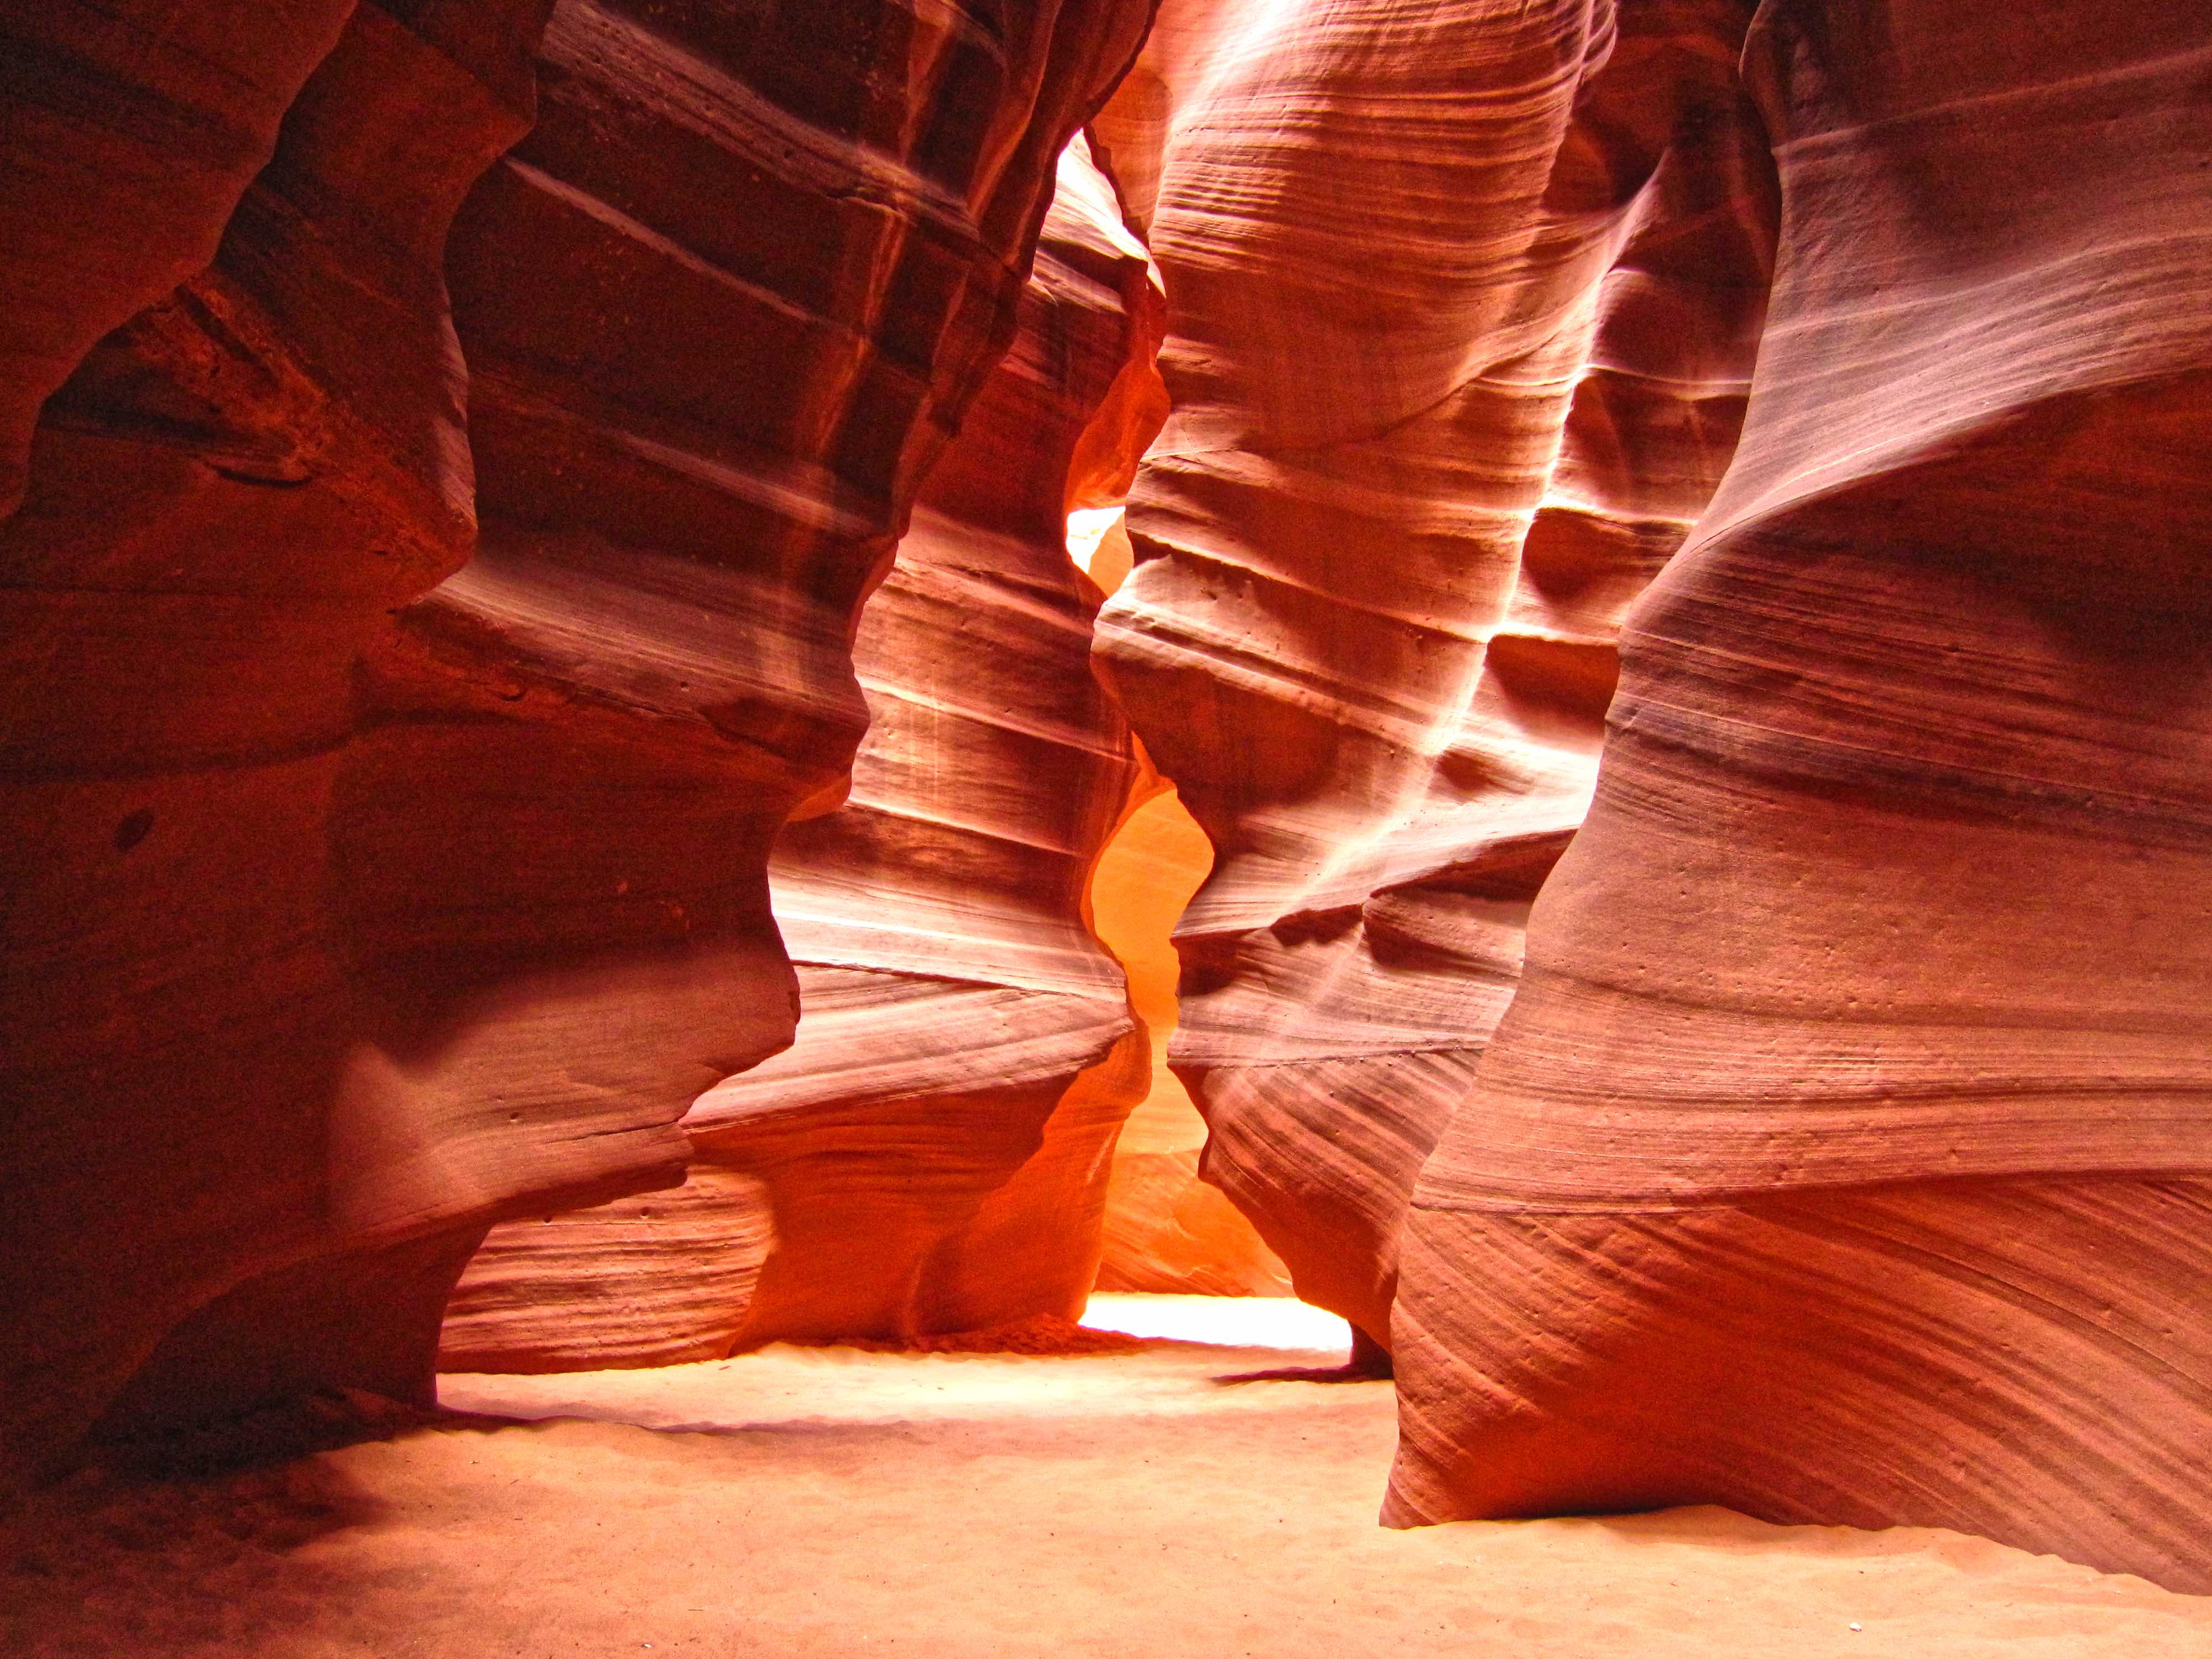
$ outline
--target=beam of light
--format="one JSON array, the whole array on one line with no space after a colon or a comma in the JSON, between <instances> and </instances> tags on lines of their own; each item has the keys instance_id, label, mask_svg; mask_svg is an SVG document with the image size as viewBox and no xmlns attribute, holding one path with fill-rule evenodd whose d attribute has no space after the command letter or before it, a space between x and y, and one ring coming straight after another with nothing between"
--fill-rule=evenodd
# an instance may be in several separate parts
<instances>
[{"instance_id":1,"label":"beam of light","mask_svg":"<svg viewBox=\"0 0 2212 1659\"><path fill-rule=\"evenodd\" d=\"M1066 538L1069 556L1086 574L1091 573L1097 548L1115 523L1121 518L1125 508L1116 506L1099 508L1080 508L1068 514Z\"/></svg>"},{"instance_id":2,"label":"beam of light","mask_svg":"<svg viewBox=\"0 0 2212 1659\"><path fill-rule=\"evenodd\" d=\"M1288 1297L1248 1297L1127 1293L1096 1293L1090 1297L1081 1322L1089 1328L1218 1346L1345 1355L1352 1342L1347 1321Z\"/></svg>"}]
</instances>

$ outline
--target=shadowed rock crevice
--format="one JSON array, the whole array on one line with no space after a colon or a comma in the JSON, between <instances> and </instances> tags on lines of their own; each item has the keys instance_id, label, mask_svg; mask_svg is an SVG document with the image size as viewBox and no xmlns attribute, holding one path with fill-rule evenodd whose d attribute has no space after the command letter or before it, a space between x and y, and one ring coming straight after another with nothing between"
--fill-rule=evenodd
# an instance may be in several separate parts
<instances>
[{"instance_id":1,"label":"shadowed rock crevice","mask_svg":"<svg viewBox=\"0 0 2212 1659\"><path fill-rule=\"evenodd\" d=\"M1121 491L1159 418L1145 390L1159 339L1158 298L1145 258L1079 139L1060 159L1057 191L1018 312L1018 332L924 490L890 568L866 601L852 649L869 720L843 803L817 802L777 841L769 867L776 926L795 964L801 1014L792 1047L700 1095L684 1121L694 1174L678 1190L497 1229L461 1284L448 1317L441 1363L449 1369L536 1370L671 1363L784 1338L900 1340L1078 1315L1097 1269L1108 1157L1146 1075L1146 1040L1133 1025L1118 966L1088 927L1092 868L1121 817L1139 768L1123 719L1090 667L1091 625L1100 596L1064 551L1066 514Z\"/></svg>"}]
</instances>

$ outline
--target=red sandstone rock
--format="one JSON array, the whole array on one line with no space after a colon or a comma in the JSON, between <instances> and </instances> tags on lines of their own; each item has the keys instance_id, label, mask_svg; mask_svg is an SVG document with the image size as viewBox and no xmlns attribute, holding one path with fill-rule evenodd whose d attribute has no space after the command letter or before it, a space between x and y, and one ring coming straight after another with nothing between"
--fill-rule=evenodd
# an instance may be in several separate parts
<instances>
[{"instance_id":1,"label":"red sandstone rock","mask_svg":"<svg viewBox=\"0 0 2212 1659\"><path fill-rule=\"evenodd\" d=\"M1144 56L1097 125L1118 178L1146 215L1171 305L1164 370L1176 411L1138 478L1128 515L1139 568L1102 617L1102 650L1140 733L1215 845L1219 862L1181 926L1184 998L1173 1060L1212 1124L1206 1168L1288 1262L1298 1291L1387 1342L1401 1220L1416 1170L1516 986L1528 902L1586 808L1622 612L1701 508L1732 447L1765 286L1772 177L1732 63L1747 6L1429 3L1170 3Z\"/></svg>"},{"instance_id":2,"label":"red sandstone rock","mask_svg":"<svg viewBox=\"0 0 2212 1659\"><path fill-rule=\"evenodd\" d=\"M2206 684L2212 176L2202 8L1771 3L1734 68L1747 7L1727 3L1178 3L1099 131L1167 271L1177 416L1135 493L1137 575L1109 613L1112 673L1221 855L1187 927L1182 1069L1213 1121L1207 1167L1285 1252L1303 1290L1399 1345L1403 1444L1387 1514L1398 1522L1717 1499L1779 1519L1945 1524L2207 1590L2208 1237ZM538 47L543 0L167 7L8 7L0 443L9 720L0 780L13 860L0 973L9 1197L0 1235L8 1479L74 1444L336 1382L422 1395L447 1290L484 1227L503 1220L446 1336L459 1364L645 1364L782 1334L985 1327L1071 1306L1097 1257L1112 1129L1146 1081L1109 964L1081 927L1085 874L1127 797L1115 716L1076 663L1091 597L1055 558L1059 512L1111 499L1147 418L1142 355L1093 331L1141 258L1073 236L1042 269L1018 361L927 499L859 641L884 726L838 815L863 711L848 645L932 465L1008 341L1050 160L1136 45L1138 0L994 12L568 1ZM1785 185L1778 287L1741 450L1721 490L1765 292L1771 141ZM727 1082L790 1036L794 981L769 911L769 843L793 811L779 877L811 1012L790 1054ZM1702 510L1695 541L1634 613L1595 805L1590 785L1622 615ZM689 1185L545 1223L544 1213L672 1179L697 1147Z\"/></svg>"},{"instance_id":3,"label":"red sandstone rock","mask_svg":"<svg viewBox=\"0 0 2212 1659\"><path fill-rule=\"evenodd\" d=\"M931 482L852 647L871 720L846 805L786 830L770 869L777 923L798 969L802 1014L792 1048L703 1094L684 1122L695 1159L687 1187L609 1211L504 1225L456 1291L445 1343L447 1368L531 1370L664 1361L784 1336L898 1338L1079 1313L1095 1273L1108 1152L1146 1075L1145 1037L1133 1029L1120 969L1085 926L1090 870L1119 818L1134 769L1126 726L1090 666L1091 625L1099 595L1069 562L1063 542L1068 502L1122 489L1152 428L1139 410L1160 333L1147 260L1079 143L1068 150L1020 313L1020 332ZM758 1278L719 1304L701 1291L772 1217L773 1243ZM665 1310L657 1342L625 1335L656 1304ZM728 1206L730 1182L753 1182L758 1213ZM718 1216L738 1231L717 1243Z\"/></svg>"},{"instance_id":4,"label":"red sandstone rock","mask_svg":"<svg viewBox=\"0 0 2212 1659\"><path fill-rule=\"evenodd\" d=\"M529 1372L639 1367L724 1358L736 1341L775 1238L768 1191L753 1176L694 1161L682 1186L572 1212L495 1225L465 1268L445 1312L437 1358L444 1370Z\"/></svg>"},{"instance_id":5,"label":"red sandstone rock","mask_svg":"<svg viewBox=\"0 0 2212 1659\"><path fill-rule=\"evenodd\" d=\"M118 1430L223 1410L324 1378L419 1395L437 1301L474 1242L466 1180L445 1187L447 1232L415 1226L406 1160L435 1149L380 1130L350 961L356 935L344 870L336 864L357 650L391 611L462 562L473 530L459 370L440 273L446 222L478 172L528 124L528 77L430 8L410 20L365 5L292 100L275 155L230 215L215 263L86 353L40 421L23 506L0 533L9 600L5 811L14 867L5 926L6 1156L11 1170L0 1293L10 1313L4 1465L13 1478L105 1419ZM147 146L136 171L109 179L109 212L135 190L160 242L171 169L163 131L124 113L149 102L189 126L190 111L167 102L173 58L221 80L190 25L163 12L117 18L101 75L131 91L90 100ZM231 64L277 65L298 48L284 15L225 25ZM173 175L204 190L188 148ZM173 282L180 241L158 267Z\"/></svg>"},{"instance_id":6,"label":"red sandstone rock","mask_svg":"<svg viewBox=\"0 0 2212 1659\"><path fill-rule=\"evenodd\" d=\"M246 187L271 157L281 119L354 10L354 0L210 0L185 9L143 0L20 0L0 11L0 108L4 108L8 188L0 196L0 265L9 301L0 313L0 515L19 505L38 412L99 339L207 267Z\"/></svg>"},{"instance_id":7,"label":"red sandstone rock","mask_svg":"<svg viewBox=\"0 0 2212 1659\"><path fill-rule=\"evenodd\" d=\"M423 1396L445 1293L487 1224L676 1179L688 1148L672 1124L699 1092L788 1039L793 981L768 912L764 863L785 814L836 797L862 715L847 654L854 609L881 570L919 484L1006 342L1055 155L1127 64L1146 21L1141 0L1040 2L981 24L872 3L764 17L705 5L561 5L532 71L537 0L398 0L325 16L316 9L13 8L9 89L31 112L11 127L10 260L51 261L0 343L16 427L66 374L38 428L23 507L0 533L11 605L4 809L15 860L4 936L8 1204L0 1289L16 1339L6 1374L8 1475L52 1461L94 1425L124 1432L332 1382ZM526 126L537 81L543 122L447 224L471 182Z\"/></svg>"},{"instance_id":8,"label":"red sandstone rock","mask_svg":"<svg viewBox=\"0 0 2212 1659\"><path fill-rule=\"evenodd\" d=\"M1917 0L1880 9L1794 4L1765 11L1745 55L1781 163L1784 210L1774 306L1736 460L1692 542L1632 614L1595 805L1535 908L1523 988L1420 1179L1395 1321L1404 1437L1387 1514L1398 1522L1715 1501L1773 1519L1950 1526L2200 1592L2212 1589L2205 1430L2212 1407L2212 1076L2211 617L2200 561L2212 538L2212 130L2203 91L2212 59L2202 6L2033 3L1998 15Z\"/></svg>"}]
</instances>

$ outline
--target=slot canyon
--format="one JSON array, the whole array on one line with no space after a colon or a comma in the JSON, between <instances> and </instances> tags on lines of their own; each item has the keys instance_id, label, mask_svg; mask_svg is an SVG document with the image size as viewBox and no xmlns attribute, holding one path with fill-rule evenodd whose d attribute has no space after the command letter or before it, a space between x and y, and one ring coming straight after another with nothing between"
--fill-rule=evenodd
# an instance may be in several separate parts
<instances>
[{"instance_id":1,"label":"slot canyon","mask_svg":"<svg viewBox=\"0 0 2212 1659\"><path fill-rule=\"evenodd\" d=\"M9 841L0 920L0 1654L520 1659L592 1654L1949 1656L2212 1656L2212 10L2192 0L0 0L0 809Z\"/></svg>"}]
</instances>

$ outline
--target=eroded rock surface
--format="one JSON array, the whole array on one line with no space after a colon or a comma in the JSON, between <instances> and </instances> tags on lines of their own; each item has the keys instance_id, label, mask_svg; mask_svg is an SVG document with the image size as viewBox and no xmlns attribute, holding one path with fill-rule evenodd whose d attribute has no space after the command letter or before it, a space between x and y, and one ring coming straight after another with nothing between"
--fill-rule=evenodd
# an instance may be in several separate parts
<instances>
[{"instance_id":1,"label":"eroded rock surface","mask_svg":"<svg viewBox=\"0 0 2212 1659\"><path fill-rule=\"evenodd\" d=\"M111 323L114 301L205 266L77 358L35 433L24 504L0 533L9 611L4 804L12 866L5 926L6 1152L11 1173L0 1285L13 1330L6 1382L8 1473L17 1476L101 1419L121 1430L221 1410L323 1377L419 1395L437 1304L475 1239L465 1224L482 1189L416 1178L439 1138L383 1085L356 1003L354 901L337 857L359 650L391 613L463 562L474 532L461 385L441 271L447 221L476 176L528 125L527 17L521 46L452 27L459 9L362 7L303 64L302 16L123 6L101 18L99 52L10 84L17 96L94 127L100 137L10 124L11 140L57 144L25 177L56 176L114 137L137 156L98 191L36 209L112 277L147 264L84 319ZM240 121L276 136L273 157L246 187L234 146L214 175L181 136ZM199 201L190 238L176 232L172 183ZM294 1328L301 1299L319 1306L313 1332Z\"/></svg>"},{"instance_id":2,"label":"eroded rock surface","mask_svg":"<svg viewBox=\"0 0 2212 1659\"><path fill-rule=\"evenodd\" d=\"M781 1335L911 1336L1074 1311L1120 1188L1115 1273L1254 1290L1273 1264L1197 1194L1191 1118L1164 1086L1114 1160L1114 1131L1153 1079L1144 1034L1181 1021L1174 1066L1212 1126L1202 1167L1401 1386L1394 1522L1720 1502L1775 1520L1942 1525L2209 1591L2212 1253L2212 629L2200 563L2212 536L2212 58L2199 0L1983 9L1922 0L1176 0L1095 131L1164 278L1165 314L1109 190L1076 162L1032 271L1054 160L1138 49L1145 0L759 7L702 0L295 0L272 6L0 2L0 259L12 301L0 324L0 806L12 855L0 928L3 1481L50 1468L90 1437L156 1431L331 1384L425 1400L449 1290L489 1227L443 1336L449 1364L527 1370L693 1359ZM1182 930L1180 1010L1150 967L1127 1000L1101 910L1207 861L1171 827L1113 879L1102 854L1168 779L1196 816L1212 867ZM1158 329L1176 409L1096 568L1135 569L1104 612L1103 685L1084 660L1098 592L1065 562L1062 514L1116 500L1158 415Z\"/></svg>"},{"instance_id":3,"label":"eroded rock surface","mask_svg":"<svg viewBox=\"0 0 2212 1659\"><path fill-rule=\"evenodd\" d=\"M355 10L355 0L215 0L187 9L52 0L9 5L0 15L0 59L5 62L9 187L0 203L0 259L10 299L0 322L0 514L20 504L39 410L99 339L207 267L246 188L270 159L283 116Z\"/></svg>"},{"instance_id":4,"label":"eroded rock surface","mask_svg":"<svg viewBox=\"0 0 2212 1659\"><path fill-rule=\"evenodd\" d=\"M1147 221L1172 307L1163 367L1176 410L1137 481L1128 514L1138 568L1102 617L1102 651L1141 735L1216 847L1218 864L1180 927L1184 993L1173 1061L1212 1124L1206 1168L1288 1263L1299 1292L1388 1342L1401 1220L1416 1172L1516 986L1528 902L1587 807L1622 614L1701 509L1733 447L1767 281L1772 168L1733 64L1750 8L1730 3L1171 4L1097 128L1117 175Z\"/></svg>"},{"instance_id":5,"label":"eroded rock surface","mask_svg":"<svg viewBox=\"0 0 2212 1659\"><path fill-rule=\"evenodd\" d=\"M1079 140L1065 155L1013 343L924 493L890 571L868 601L853 649L871 720L846 804L786 830L771 866L775 915L797 969L803 1013L789 1049L704 1093L684 1122L695 1161L688 1186L614 1207L502 1226L460 1285L449 1317L445 1363L451 1369L536 1369L661 1362L784 1336L895 1338L1079 1312L1096 1268L1108 1153L1148 1073L1146 1042L1131 1020L1120 968L1085 926L1091 869L1121 815L1135 769L1126 725L1091 668L1091 630L1099 596L1066 556L1067 508L1121 492L1156 423L1159 303L1146 258ZM773 1239L756 1280L729 1277L756 1234ZM750 1182L759 1207L749 1217L729 1203L734 1182ZM632 1337L656 1305L665 1312L656 1338ZM592 1250L626 1217L622 1249Z\"/></svg>"},{"instance_id":6,"label":"eroded rock surface","mask_svg":"<svg viewBox=\"0 0 2212 1659\"><path fill-rule=\"evenodd\" d=\"M1946 1525L2201 1592L2212 1589L2205 1435L2212 1413L2212 621L2201 562L2212 537L2212 129L2203 93L2212 56L2200 6L2029 4L2004 17L1922 0L1872 13L1838 4L1765 8L1744 59L1780 159L1784 210L1773 308L1735 460L1693 540L1632 614L1595 805L1534 909L1523 987L1419 1181L1395 1322L1404 1436L1388 1513L1401 1521L1717 1501L1773 1519Z\"/></svg>"},{"instance_id":7,"label":"eroded rock surface","mask_svg":"<svg viewBox=\"0 0 2212 1659\"><path fill-rule=\"evenodd\" d=\"M848 655L854 608L881 573L921 483L1008 341L1057 154L1127 64L1148 20L1142 0L1042 0L991 16L873 3L769 10L685 3L428 0L325 7L9 6L9 76L8 270L36 266L6 327L0 470L14 465L39 403L22 507L0 535L7 598L5 1093L8 1474L45 1466L94 1427L124 1434L331 1383L423 1398L446 1291L488 1224L677 1180L690 1148L674 1124L698 1093L789 1040L794 984L769 913L765 862L785 816L836 799L865 713Z\"/></svg>"}]
</instances>

